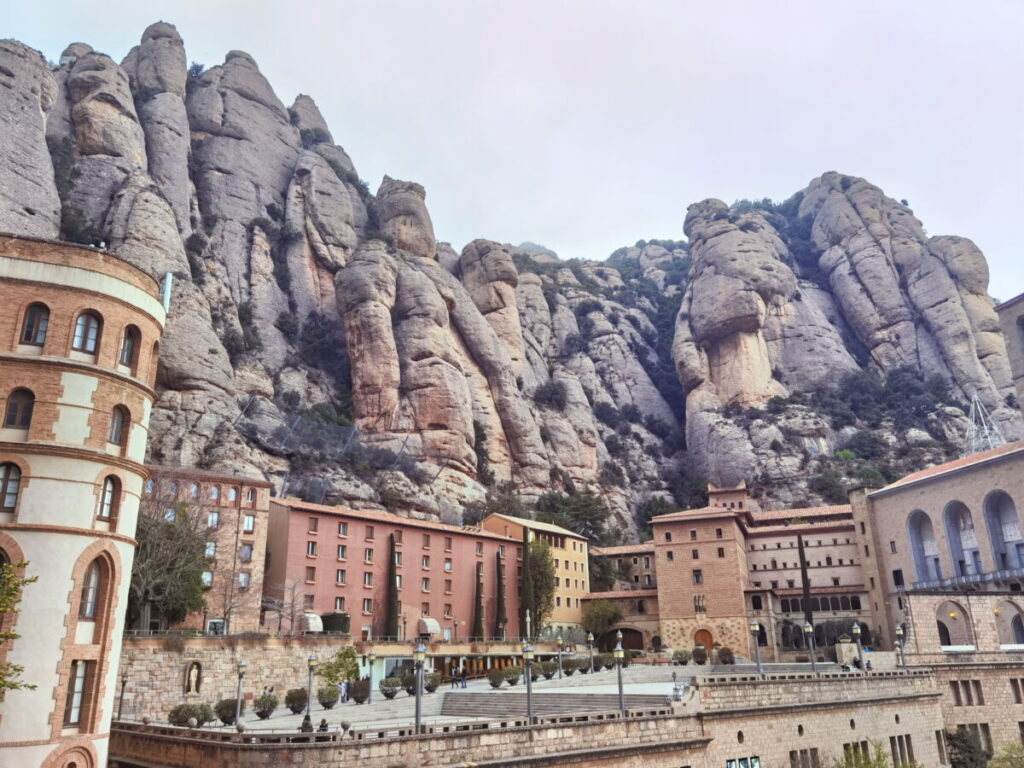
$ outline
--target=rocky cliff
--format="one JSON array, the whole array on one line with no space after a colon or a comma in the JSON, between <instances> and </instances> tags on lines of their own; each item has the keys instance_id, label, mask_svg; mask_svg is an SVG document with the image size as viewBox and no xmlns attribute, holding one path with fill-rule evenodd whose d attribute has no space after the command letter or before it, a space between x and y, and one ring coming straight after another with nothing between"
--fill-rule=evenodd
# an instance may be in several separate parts
<instances>
[{"instance_id":1,"label":"rocky cliff","mask_svg":"<svg viewBox=\"0 0 1024 768\"><path fill-rule=\"evenodd\" d=\"M474 240L458 252L436 238L422 185L385 178L373 194L308 95L285 107L248 54L233 50L218 67L188 67L183 42L173 26L157 22L120 63L77 42L53 65L20 42L0 42L0 231L90 243L107 248L159 278L175 274L171 314L161 350L160 398L152 417L151 460L270 477L287 484L287 493L459 517L464 504L510 488L529 499L549 490L596 491L617 514L621 530L636 532L635 513L652 494L685 497L701 481L753 483L768 504L833 495L848 486L945 457L955 450L964 428L963 402L976 390L1008 437L1021 435L1003 343L989 297L985 259L968 239L926 236L910 209L863 180L828 172L784 204L705 201L689 207L684 242L642 242L594 262L563 262L543 247ZM919 382L919 418L908 420L887 409L845 414L842 390L830 396L830 412L808 397L869 371L883 401L909 366ZM882 459L866 457L865 434L880 441ZM855 457L844 469L834 456L845 450Z\"/></svg>"}]
</instances>

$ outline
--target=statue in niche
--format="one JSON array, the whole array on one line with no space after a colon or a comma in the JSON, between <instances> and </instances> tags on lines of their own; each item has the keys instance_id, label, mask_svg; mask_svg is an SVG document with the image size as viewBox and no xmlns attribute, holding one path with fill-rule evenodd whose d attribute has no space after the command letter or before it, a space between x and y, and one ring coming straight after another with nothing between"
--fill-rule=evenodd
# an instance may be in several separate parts
<instances>
[{"instance_id":1,"label":"statue in niche","mask_svg":"<svg viewBox=\"0 0 1024 768\"><path fill-rule=\"evenodd\" d=\"M201 666L199 662L194 661L189 663L186 671L185 694L199 694L200 688L202 681L202 675Z\"/></svg>"}]
</instances>

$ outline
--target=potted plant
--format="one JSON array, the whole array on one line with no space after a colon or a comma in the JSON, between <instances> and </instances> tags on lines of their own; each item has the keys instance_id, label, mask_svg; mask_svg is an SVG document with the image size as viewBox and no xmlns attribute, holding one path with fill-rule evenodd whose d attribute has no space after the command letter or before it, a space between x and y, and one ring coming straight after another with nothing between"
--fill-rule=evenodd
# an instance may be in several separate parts
<instances>
[{"instance_id":1,"label":"potted plant","mask_svg":"<svg viewBox=\"0 0 1024 768\"><path fill-rule=\"evenodd\" d=\"M369 696L370 689L369 680L367 679L361 679L353 682L350 691L350 696L357 704L361 704L365 702Z\"/></svg>"},{"instance_id":2,"label":"potted plant","mask_svg":"<svg viewBox=\"0 0 1024 768\"><path fill-rule=\"evenodd\" d=\"M557 663L553 661L544 661L539 664L541 671L545 679L549 680L553 678L557 671Z\"/></svg>"},{"instance_id":3,"label":"potted plant","mask_svg":"<svg viewBox=\"0 0 1024 768\"><path fill-rule=\"evenodd\" d=\"M216 716L212 708L207 704L189 704L180 704L173 708L168 715L168 721L171 725L180 726L186 726L191 718L195 718L199 727L216 719Z\"/></svg>"},{"instance_id":4,"label":"potted plant","mask_svg":"<svg viewBox=\"0 0 1024 768\"><path fill-rule=\"evenodd\" d=\"M264 720L268 719L277 707L279 703L277 697L270 693L263 693L253 701L254 710L259 718L259 719Z\"/></svg>"},{"instance_id":5,"label":"potted plant","mask_svg":"<svg viewBox=\"0 0 1024 768\"><path fill-rule=\"evenodd\" d=\"M522 673L522 667L517 665L513 665L504 668L503 672L505 681L507 682L509 686L513 686L517 684Z\"/></svg>"},{"instance_id":6,"label":"potted plant","mask_svg":"<svg viewBox=\"0 0 1024 768\"><path fill-rule=\"evenodd\" d=\"M718 663L726 665L735 663L735 655L732 649L727 646L723 646L717 649Z\"/></svg>"},{"instance_id":7,"label":"potted plant","mask_svg":"<svg viewBox=\"0 0 1024 768\"><path fill-rule=\"evenodd\" d=\"M329 685L321 687L317 690L317 697L318 701L324 709L332 709L339 699L340 695L337 686Z\"/></svg>"},{"instance_id":8,"label":"potted plant","mask_svg":"<svg viewBox=\"0 0 1024 768\"><path fill-rule=\"evenodd\" d=\"M307 701L307 691L303 688L296 688L287 691L285 697L285 706L294 714L301 714L306 707Z\"/></svg>"},{"instance_id":9,"label":"potted plant","mask_svg":"<svg viewBox=\"0 0 1024 768\"><path fill-rule=\"evenodd\" d=\"M681 649L673 652L672 657L672 662L676 665L686 665L689 661L691 657L691 652L687 650Z\"/></svg>"},{"instance_id":10,"label":"potted plant","mask_svg":"<svg viewBox=\"0 0 1024 768\"><path fill-rule=\"evenodd\" d=\"M703 646L696 646L692 652L692 658L695 665L702 665L706 664L708 656L707 652Z\"/></svg>"},{"instance_id":11,"label":"potted plant","mask_svg":"<svg viewBox=\"0 0 1024 768\"><path fill-rule=\"evenodd\" d=\"M427 693L434 693L442 683L443 679L440 673L430 672L424 676L424 683L423 681L424 688Z\"/></svg>"},{"instance_id":12,"label":"potted plant","mask_svg":"<svg viewBox=\"0 0 1024 768\"><path fill-rule=\"evenodd\" d=\"M577 664L575 658L562 658L562 671L565 676L572 676L577 668Z\"/></svg>"},{"instance_id":13,"label":"potted plant","mask_svg":"<svg viewBox=\"0 0 1024 768\"><path fill-rule=\"evenodd\" d=\"M402 681L398 678L388 677L381 680L379 684L379 689L387 700L392 700L402 688Z\"/></svg>"},{"instance_id":14,"label":"potted plant","mask_svg":"<svg viewBox=\"0 0 1024 768\"><path fill-rule=\"evenodd\" d=\"M402 676L401 681L402 688L406 691L409 696L415 696L416 688L416 673L412 672L408 672Z\"/></svg>"},{"instance_id":15,"label":"potted plant","mask_svg":"<svg viewBox=\"0 0 1024 768\"><path fill-rule=\"evenodd\" d=\"M505 674L503 669L494 668L487 673L487 677L490 684L493 689L499 689L505 680Z\"/></svg>"},{"instance_id":16,"label":"potted plant","mask_svg":"<svg viewBox=\"0 0 1024 768\"><path fill-rule=\"evenodd\" d=\"M231 725L235 723L237 700L234 698L229 698L218 701L213 708L217 716L224 725ZM241 703L240 713L245 711L245 702L244 699Z\"/></svg>"}]
</instances>

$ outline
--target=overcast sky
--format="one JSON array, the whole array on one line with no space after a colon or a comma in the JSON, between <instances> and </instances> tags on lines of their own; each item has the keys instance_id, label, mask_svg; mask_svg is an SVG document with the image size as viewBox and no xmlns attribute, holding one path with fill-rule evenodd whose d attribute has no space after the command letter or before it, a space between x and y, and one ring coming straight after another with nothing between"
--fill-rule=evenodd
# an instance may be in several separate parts
<instances>
[{"instance_id":1,"label":"overcast sky","mask_svg":"<svg viewBox=\"0 0 1024 768\"><path fill-rule=\"evenodd\" d=\"M841 0L730 1L470 0L179 1L106 0L102 3L35 0L5 4L0 35L21 39L55 61L68 42L84 41L120 60L153 20L172 21L184 38L189 59L211 67L233 48L251 52L286 106L300 92L314 96L334 135L375 190L383 174L424 183L437 236L459 248L474 237L545 243L563 257L602 259L617 247L644 238L681 238L686 205L707 197L784 199L827 169L865 177L897 199L905 197L930 234L970 236L989 257L993 295L1005 299L1024 290L1024 256L1019 242L1024 209L1024 52L1024 3L1019 0Z\"/></svg>"}]
</instances>

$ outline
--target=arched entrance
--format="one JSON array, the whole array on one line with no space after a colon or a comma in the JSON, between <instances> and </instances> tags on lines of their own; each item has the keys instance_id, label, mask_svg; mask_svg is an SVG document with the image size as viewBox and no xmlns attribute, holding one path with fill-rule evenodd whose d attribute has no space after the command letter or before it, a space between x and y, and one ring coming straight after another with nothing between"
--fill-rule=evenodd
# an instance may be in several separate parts
<instances>
[{"instance_id":1,"label":"arched entrance","mask_svg":"<svg viewBox=\"0 0 1024 768\"><path fill-rule=\"evenodd\" d=\"M699 629L694 636L694 646L702 646L709 651L713 648L713 637L710 631L706 629Z\"/></svg>"},{"instance_id":2,"label":"arched entrance","mask_svg":"<svg viewBox=\"0 0 1024 768\"><path fill-rule=\"evenodd\" d=\"M984 503L984 514L997 570L1024 567L1024 536L1022 536L1020 520L1012 498L1003 491L997 490L990 493Z\"/></svg>"},{"instance_id":3,"label":"arched entrance","mask_svg":"<svg viewBox=\"0 0 1024 768\"><path fill-rule=\"evenodd\" d=\"M940 646L974 646L971 616L959 603L952 601L945 601L936 609L936 626Z\"/></svg>"},{"instance_id":4,"label":"arched entrance","mask_svg":"<svg viewBox=\"0 0 1024 768\"><path fill-rule=\"evenodd\" d=\"M970 511L965 504L959 501L951 501L943 512L950 555L956 576L968 576L982 573L981 561L973 519Z\"/></svg>"},{"instance_id":5,"label":"arched entrance","mask_svg":"<svg viewBox=\"0 0 1024 768\"><path fill-rule=\"evenodd\" d=\"M921 510L916 510L909 515L907 523L908 534L914 561L916 577L918 581L925 581L942 578L941 568L939 562L938 550L935 539L933 526L930 517Z\"/></svg>"},{"instance_id":6,"label":"arched entrance","mask_svg":"<svg viewBox=\"0 0 1024 768\"><path fill-rule=\"evenodd\" d=\"M1020 608L1013 602L1008 600L1000 602L994 611L999 643L1003 645L1024 645L1024 617Z\"/></svg>"}]
</instances>

